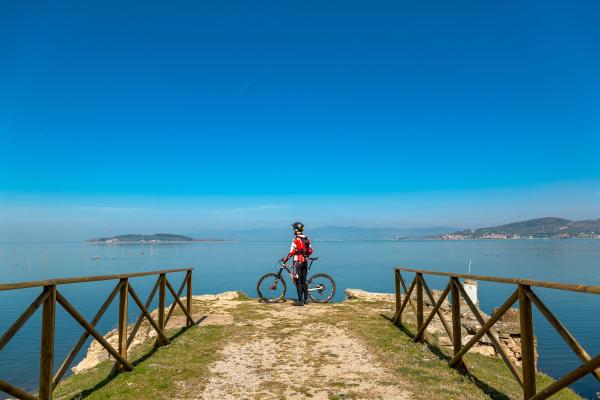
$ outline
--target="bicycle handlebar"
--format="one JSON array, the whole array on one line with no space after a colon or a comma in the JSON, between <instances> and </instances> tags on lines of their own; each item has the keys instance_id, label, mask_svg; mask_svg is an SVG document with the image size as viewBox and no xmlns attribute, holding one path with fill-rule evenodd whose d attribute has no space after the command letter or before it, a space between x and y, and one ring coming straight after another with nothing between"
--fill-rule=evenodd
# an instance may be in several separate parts
<instances>
[{"instance_id":1,"label":"bicycle handlebar","mask_svg":"<svg viewBox=\"0 0 600 400\"><path fill-rule=\"evenodd\" d=\"M311 261L311 263L319 259L319 257L306 257L307 260ZM280 264L285 265L287 265L287 262L283 262L283 260L279 260Z\"/></svg>"}]
</instances>

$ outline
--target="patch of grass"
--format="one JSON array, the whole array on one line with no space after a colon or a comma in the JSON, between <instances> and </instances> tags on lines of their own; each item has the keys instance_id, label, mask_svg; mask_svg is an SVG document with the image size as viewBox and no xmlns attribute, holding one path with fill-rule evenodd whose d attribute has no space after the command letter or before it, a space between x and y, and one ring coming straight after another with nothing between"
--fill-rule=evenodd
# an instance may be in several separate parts
<instances>
[{"instance_id":1,"label":"patch of grass","mask_svg":"<svg viewBox=\"0 0 600 400\"><path fill-rule=\"evenodd\" d=\"M116 398L139 399L163 399L176 397L183 398L193 397L190 389L195 392L207 382L209 374L208 367L215 359L227 335L226 328L222 326L205 326L169 332L172 338L171 345L155 348L151 342L136 347L130 357L134 365L134 371L121 373L112 377L108 376L113 364L110 360L104 362L88 372L71 376L59 385L54 393L54 399L101 399ZM189 382L194 382L190 387Z\"/></svg>"}]
</instances>

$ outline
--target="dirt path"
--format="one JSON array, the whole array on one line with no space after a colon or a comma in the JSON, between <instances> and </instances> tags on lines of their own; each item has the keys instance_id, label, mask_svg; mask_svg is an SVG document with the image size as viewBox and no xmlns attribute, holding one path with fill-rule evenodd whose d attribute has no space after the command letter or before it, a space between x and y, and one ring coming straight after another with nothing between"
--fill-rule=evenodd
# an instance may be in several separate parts
<instances>
[{"instance_id":1,"label":"dirt path","mask_svg":"<svg viewBox=\"0 0 600 400\"><path fill-rule=\"evenodd\" d=\"M241 328L235 338L224 347L217 362L210 366L210 378L202 393L197 394L199 399L403 399L410 398L408 392L383 365L379 363L363 343L344 328L344 321L335 320L335 306L312 304L305 307L291 307L289 303L271 305L243 302L229 302L225 308L214 305L220 315L228 311L236 316L235 324Z\"/></svg>"}]
</instances>

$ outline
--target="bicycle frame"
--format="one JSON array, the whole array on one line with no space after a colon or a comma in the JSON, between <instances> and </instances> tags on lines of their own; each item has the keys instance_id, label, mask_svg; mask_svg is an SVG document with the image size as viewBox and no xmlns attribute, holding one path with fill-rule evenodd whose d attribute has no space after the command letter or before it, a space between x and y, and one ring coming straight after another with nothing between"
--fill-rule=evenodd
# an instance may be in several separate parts
<instances>
[{"instance_id":1,"label":"bicycle frame","mask_svg":"<svg viewBox=\"0 0 600 400\"><path fill-rule=\"evenodd\" d=\"M282 275L283 270L285 270L293 281L296 279L293 275L293 274L290 268L287 264L280 261L280 267L279 271L277 275L279 279L283 279L281 273ZM310 271L312 264L314 261L318 260L318 257L312 258L309 257L308 260L309 260L308 265L308 271ZM309 288L308 291L312 291L319 290L319 288Z\"/></svg>"}]
</instances>

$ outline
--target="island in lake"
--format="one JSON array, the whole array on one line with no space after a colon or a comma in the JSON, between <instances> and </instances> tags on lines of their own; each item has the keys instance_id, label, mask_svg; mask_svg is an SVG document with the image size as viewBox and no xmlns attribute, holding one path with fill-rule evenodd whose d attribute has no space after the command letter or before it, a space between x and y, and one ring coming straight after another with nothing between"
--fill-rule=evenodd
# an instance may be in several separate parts
<instances>
[{"instance_id":1,"label":"island in lake","mask_svg":"<svg viewBox=\"0 0 600 400\"><path fill-rule=\"evenodd\" d=\"M142 234L128 234L109 237L94 238L86 241L88 243L120 244L121 243L155 243L178 242L222 242L226 240L222 239L213 238L205 239L197 239L183 235L159 233L161 234L144 235Z\"/></svg>"},{"instance_id":2,"label":"island in lake","mask_svg":"<svg viewBox=\"0 0 600 400\"><path fill-rule=\"evenodd\" d=\"M581 238L591 238L600 239L600 219L575 221L562 218L550 217L546 217L517 222L499 226L464 230L442 235L431 236L430 239L439 240L458 240L481 239L494 239L498 240L509 239L558 239Z\"/></svg>"}]
</instances>

